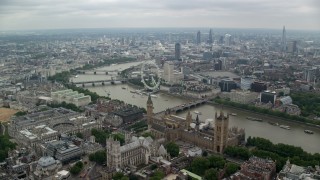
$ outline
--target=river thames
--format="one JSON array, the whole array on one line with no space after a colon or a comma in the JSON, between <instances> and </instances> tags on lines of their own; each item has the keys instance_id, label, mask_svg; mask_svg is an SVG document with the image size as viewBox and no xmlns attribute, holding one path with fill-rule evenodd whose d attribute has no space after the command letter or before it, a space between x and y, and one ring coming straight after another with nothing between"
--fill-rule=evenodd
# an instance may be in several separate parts
<instances>
[{"instance_id":1,"label":"river thames","mask_svg":"<svg viewBox=\"0 0 320 180\"><path fill-rule=\"evenodd\" d=\"M305 151L313 153L320 153L320 129L292 122L284 121L280 119L267 117L263 115L231 108L223 107L223 111L226 113L236 113L238 116L230 116L229 127L235 126L240 128L244 128L246 133L246 137L250 136L255 137L260 137L268 139L274 143L283 143L302 147ZM135 94L130 92L131 91L137 90L137 88L124 84L98 86L94 87L90 86L86 87L90 90L104 96L109 96L113 99L118 99L128 103L142 107L146 107L147 96ZM189 102L190 100L161 93L158 93L156 98L152 98L154 106L154 112L158 112L179 105ZM202 113L199 117L200 121L204 121L207 119L214 119L215 112L220 111L222 106L218 105L212 105L206 104L191 109L191 111L194 119L195 117L194 111L198 111ZM82 81L110 79L112 75L91 75L81 74L77 78L73 78L74 82ZM141 62L136 62L132 63L128 63L98 68L110 71L115 70L123 70L132 66L137 65ZM267 122L272 122L290 126L292 130L287 130L270 124ZM264 122L252 121L245 118L250 116L263 119ZM304 133L305 128L314 131L312 135ZM180 116L185 117L187 112L187 111L177 114Z\"/></svg>"}]
</instances>

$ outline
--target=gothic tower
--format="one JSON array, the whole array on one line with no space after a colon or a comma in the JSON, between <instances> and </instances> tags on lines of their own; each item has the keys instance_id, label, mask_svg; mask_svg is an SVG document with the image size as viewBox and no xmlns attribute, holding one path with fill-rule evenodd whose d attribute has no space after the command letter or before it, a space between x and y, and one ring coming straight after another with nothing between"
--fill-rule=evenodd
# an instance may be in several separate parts
<instances>
[{"instance_id":1,"label":"gothic tower","mask_svg":"<svg viewBox=\"0 0 320 180\"><path fill-rule=\"evenodd\" d=\"M131 140L131 132L126 132L124 133L125 137L125 144L129 144Z\"/></svg>"},{"instance_id":2,"label":"gothic tower","mask_svg":"<svg viewBox=\"0 0 320 180\"><path fill-rule=\"evenodd\" d=\"M224 114L221 109L219 117L216 111L215 115L215 119L214 136L214 152L220 153L222 154L227 144L228 134L229 115L225 116L224 115Z\"/></svg>"},{"instance_id":3,"label":"gothic tower","mask_svg":"<svg viewBox=\"0 0 320 180\"><path fill-rule=\"evenodd\" d=\"M195 130L198 131L200 130L200 123L198 115L197 114L196 121Z\"/></svg>"},{"instance_id":4,"label":"gothic tower","mask_svg":"<svg viewBox=\"0 0 320 180\"><path fill-rule=\"evenodd\" d=\"M148 130L152 129L151 128L151 126L153 115L153 111L154 107L153 106L153 102L152 102L150 94L149 94L147 102L147 118Z\"/></svg>"},{"instance_id":5,"label":"gothic tower","mask_svg":"<svg viewBox=\"0 0 320 180\"><path fill-rule=\"evenodd\" d=\"M190 125L192 122L192 116L190 112L190 110L189 110L187 115L186 118L186 124L185 125L186 129L190 130Z\"/></svg>"},{"instance_id":6,"label":"gothic tower","mask_svg":"<svg viewBox=\"0 0 320 180\"><path fill-rule=\"evenodd\" d=\"M108 158L107 159L107 166L110 167L119 168L121 165L121 157L120 146L120 142L116 140L115 140L110 136L106 141L106 154Z\"/></svg>"}]
</instances>

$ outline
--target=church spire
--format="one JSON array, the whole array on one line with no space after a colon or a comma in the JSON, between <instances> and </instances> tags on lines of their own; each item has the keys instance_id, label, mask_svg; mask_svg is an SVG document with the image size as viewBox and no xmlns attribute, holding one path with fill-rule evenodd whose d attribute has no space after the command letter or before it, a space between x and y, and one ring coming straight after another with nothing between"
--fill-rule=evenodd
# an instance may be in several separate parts
<instances>
[{"instance_id":1,"label":"church spire","mask_svg":"<svg viewBox=\"0 0 320 180\"><path fill-rule=\"evenodd\" d=\"M153 104L150 93L149 92L148 101L147 99L147 104Z\"/></svg>"},{"instance_id":2,"label":"church spire","mask_svg":"<svg viewBox=\"0 0 320 180\"><path fill-rule=\"evenodd\" d=\"M200 128L199 129L200 123L199 118L197 114L196 121L196 126L195 127L198 132Z\"/></svg>"},{"instance_id":3,"label":"church spire","mask_svg":"<svg viewBox=\"0 0 320 180\"><path fill-rule=\"evenodd\" d=\"M186 117L186 129L190 130L190 125L192 122L192 116L190 112L190 108L188 111L188 113Z\"/></svg>"}]
</instances>

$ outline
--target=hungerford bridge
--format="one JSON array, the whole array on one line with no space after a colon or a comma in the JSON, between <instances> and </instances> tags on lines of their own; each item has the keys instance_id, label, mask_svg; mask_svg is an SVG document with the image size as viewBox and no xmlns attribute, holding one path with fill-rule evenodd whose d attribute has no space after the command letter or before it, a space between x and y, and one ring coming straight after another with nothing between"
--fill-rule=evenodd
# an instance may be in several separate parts
<instances>
[{"instance_id":1,"label":"hungerford bridge","mask_svg":"<svg viewBox=\"0 0 320 180\"><path fill-rule=\"evenodd\" d=\"M85 81L69 82L72 84L84 87L87 86L98 86L102 85L102 86L106 85L110 85L122 83L126 83L128 79L124 78L119 78L119 77L117 78L111 77L111 79L103 80L89 80Z\"/></svg>"}]
</instances>

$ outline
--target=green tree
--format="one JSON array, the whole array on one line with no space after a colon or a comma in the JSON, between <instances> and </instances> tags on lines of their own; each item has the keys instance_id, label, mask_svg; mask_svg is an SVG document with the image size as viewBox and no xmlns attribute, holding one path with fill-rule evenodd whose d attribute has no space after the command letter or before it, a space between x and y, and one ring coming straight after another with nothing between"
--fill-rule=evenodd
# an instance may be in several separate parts
<instances>
[{"instance_id":1,"label":"green tree","mask_svg":"<svg viewBox=\"0 0 320 180\"><path fill-rule=\"evenodd\" d=\"M120 143L122 146L125 142L125 138L124 134L120 133L117 133L112 135L115 140L120 141Z\"/></svg>"},{"instance_id":2,"label":"green tree","mask_svg":"<svg viewBox=\"0 0 320 180\"><path fill-rule=\"evenodd\" d=\"M76 134L77 137L83 139L84 137L82 133L78 132Z\"/></svg>"},{"instance_id":3,"label":"green tree","mask_svg":"<svg viewBox=\"0 0 320 180\"><path fill-rule=\"evenodd\" d=\"M203 151L202 155L203 157L207 157L208 156L208 152L207 151Z\"/></svg>"},{"instance_id":4,"label":"green tree","mask_svg":"<svg viewBox=\"0 0 320 180\"><path fill-rule=\"evenodd\" d=\"M197 157L192 161L191 166L191 171L196 174L201 176L204 175L205 171L205 170L209 168L210 163L206 158L202 157Z\"/></svg>"},{"instance_id":5,"label":"green tree","mask_svg":"<svg viewBox=\"0 0 320 180\"><path fill-rule=\"evenodd\" d=\"M154 135L151 134L151 132L145 132L141 135L144 137L152 137L150 138L154 139Z\"/></svg>"},{"instance_id":6,"label":"green tree","mask_svg":"<svg viewBox=\"0 0 320 180\"><path fill-rule=\"evenodd\" d=\"M96 143L97 142L101 144L105 144L106 143L106 139L109 135L109 134L102 130L92 129L91 132L92 135L95 136Z\"/></svg>"},{"instance_id":7,"label":"green tree","mask_svg":"<svg viewBox=\"0 0 320 180\"><path fill-rule=\"evenodd\" d=\"M152 170L157 169L158 168L157 164L152 164L150 168Z\"/></svg>"},{"instance_id":8,"label":"green tree","mask_svg":"<svg viewBox=\"0 0 320 180\"><path fill-rule=\"evenodd\" d=\"M83 110L78 107L74 104L70 103L67 103L63 101L62 103L54 103L48 104L49 107L56 108L61 107L72 110L78 112L83 112Z\"/></svg>"},{"instance_id":9,"label":"green tree","mask_svg":"<svg viewBox=\"0 0 320 180\"><path fill-rule=\"evenodd\" d=\"M227 162L226 167L225 177L228 177L233 174L239 170L239 166L236 164L232 163L228 163Z\"/></svg>"},{"instance_id":10,"label":"green tree","mask_svg":"<svg viewBox=\"0 0 320 180\"><path fill-rule=\"evenodd\" d=\"M311 166L315 167L315 165L318 165L320 161L319 162L320 158L318 153L314 154L311 154L304 151L301 147L296 147L291 145L281 144L283 143L274 144L268 140L263 138L255 137L251 138L250 136L250 140L248 137L247 143L251 146L255 146L255 149L251 151L251 154L262 158L270 158L276 162L277 171L279 172L282 168L288 158L289 158L291 162L297 165L302 166Z\"/></svg>"},{"instance_id":11,"label":"green tree","mask_svg":"<svg viewBox=\"0 0 320 180\"><path fill-rule=\"evenodd\" d=\"M211 168L207 170L206 170L204 175L204 179L207 180L218 180L218 173L217 169Z\"/></svg>"},{"instance_id":12,"label":"green tree","mask_svg":"<svg viewBox=\"0 0 320 180\"><path fill-rule=\"evenodd\" d=\"M23 116L27 114L27 112L23 111L17 111L19 112L15 113L15 116Z\"/></svg>"},{"instance_id":13,"label":"green tree","mask_svg":"<svg viewBox=\"0 0 320 180\"><path fill-rule=\"evenodd\" d=\"M284 96L284 92L282 90L281 93L280 91L278 95L281 96L279 97Z\"/></svg>"},{"instance_id":14,"label":"green tree","mask_svg":"<svg viewBox=\"0 0 320 180\"><path fill-rule=\"evenodd\" d=\"M170 155L172 157L177 157L179 154L179 146L173 142L169 142L165 147L167 151Z\"/></svg>"},{"instance_id":15,"label":"green tree","mask_svg":"<svg viewBox=\"0 0 320 180\"><path fill-rule=\"evenodd\" d=\"M9 136L7 135L0 135L0 162L4 161L8 156L8 151L14 149L15 149L16 145L16 144L11 142Z\"/></svg>"},{"instance_id":16,"label":"green tree","mask_svg":"<svg viewBox=\"0 0 320 180\"><path fill-rule=\"evenodd\" d=\"M165 176L164 172L163 172L159 170L155 171L155 173L151 176L150 180L162 180Z\"/></svg>"},{"instance_id":17,"label":"green tree","mask_svg":"<svg viewBox=\"0 0 320 180\"><path fill-rule=\"evenodd\" d=\"M89 155L89 159L90 161L94 161L101 165L101 164L105 163L107 156L106 158L106 154L105 150L101 150L99 151L98 151Z\"/></svg>"},{"instance_id":18,"label":"green tree","mask_svg":"<svg viewBox=\"0 0 320 180\"><path fill-rule=\"evenodd\" d=\"M74 175L78 174L82 171L83 167L83 163L80 161L78 161L72 168L71 166L70 173Z\"/></svg>"},{"instance_id":19,"label":"green tree","mask_svg":"<svg viewBox=\"0 0 320 180\"><path fill-rule=\"evenodd\" d=\"M131 174L129 176L129 180L139 180L139 177L137 175Z\"/></svg>"},{"instance_id":20,"label":"green tree","mask_svg":"<svg viewBox=\"0 0 320 180\"><path fill-rule=\"evenodd\" d=\"M226 162L223 157L214 155L212 155L208 157L210 169L211 168L223 169L224 166Z\"/></svg>"},{"instance_id":21,"label":"green tree","mask_svg":"<svg viewBox=\"0 0 320 180\"><path fill-rule=\"evenodd\" d=\"M54 76L51 76L47 79L53 82L55 81L63 83L68 83L69 81L70 76L71 78L71 73L67 71L63 71L63 72L55 74Z\"/></svg>"},{"instance_id":22,"label":"green tree","mask_svg":"<svg viewBox=\"0 0 320 180\"><path fill-rule=\"evenodd\" d=\"M251 155L249 150L247 148L241 147L235 147L229 146L225 148L224 153L229 156L232 157L239 158L244 160L248 160L250 156Z\"/></svg>"},{"instance_id":23,"label":"green tree","mask_svg":"<svg viewBox=\"0 0 320 180\"><path fill-rule=\"evenodd\" d=\"M125 176L124 175L123 173L119 172L118 172L111 178L114 180L129 180L129 177Z\"/></svg>"}]
</instances>

